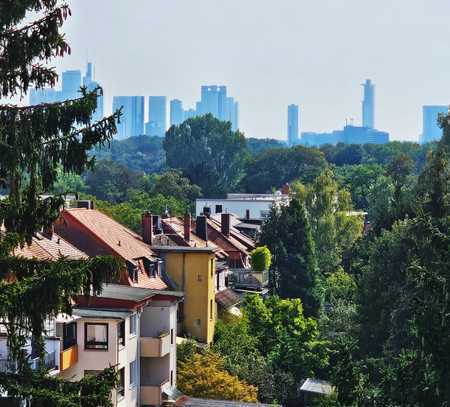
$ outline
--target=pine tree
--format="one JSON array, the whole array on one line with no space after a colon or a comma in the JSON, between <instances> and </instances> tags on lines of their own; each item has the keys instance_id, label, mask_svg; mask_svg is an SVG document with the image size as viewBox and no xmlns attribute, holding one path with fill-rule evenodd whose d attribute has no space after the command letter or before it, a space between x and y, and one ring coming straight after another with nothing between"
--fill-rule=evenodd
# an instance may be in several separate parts
<instances>
[{"instance_id":1,"label":"pine tree","mask_svg":"<svg viewBox=\"0 0 450 407\"><path fill-rule=\"evenodd\" d=\"M297 198L293 198L289 205L278 208L273 208L266 222L264 223L260 240L262 244L267 246L272 254L272 268L275 272L276 277L275 282L277 293L283 298L301 298L306 316L317 315L321 306L322 298L321 280L316 258L313 237L304 205Z\"/></svg>"},{"instance_id":2,"label":"pine tree","mask_svg":"<svg viewBox=\"0 0 450 407\"><path fill-rule=\"evenodd\" d=\"M19 245L30 243L34 234L49 226L57 218L63 199L59 196L42 199L42 194L51 190L60 167L66 173L80 174L94 165L94 159L87 154L96 145L108 145L116 131L116 120L121 116L119 112L96 123L91 123L91 117L97 106L97 98L102 94L100 88L89 91L83 87L77 100L33 106L18 106L12 103L0 104L0 187L7 190L7 199L0 201L0 280L0 321L7 330L9 354L16 367L14 371L0 374L0 391L22 400L28 406L62 407L67 406L110 406L110 392L116 381L114 368L108 369L96 378L88 377L77 383L66 382L59 378L49 377L44 370L32 371L22 349L31 334L40 358L44 358L44 321L60 312L71 313L71 297L77 294L99 293L103 282L114 278L120 267L116 260L108 258L96 258L85 261L71 261L64 259L54 262L21 259L11 256L13 249ZM30 87L41 88L55 86L58 77L54 69L46 67L50 61L70 53L70 48L60 30L70 11L67 5L56 0L0 0L0 98L11 102L15 98L23 98Z\"/></svg>"}]
</instances>

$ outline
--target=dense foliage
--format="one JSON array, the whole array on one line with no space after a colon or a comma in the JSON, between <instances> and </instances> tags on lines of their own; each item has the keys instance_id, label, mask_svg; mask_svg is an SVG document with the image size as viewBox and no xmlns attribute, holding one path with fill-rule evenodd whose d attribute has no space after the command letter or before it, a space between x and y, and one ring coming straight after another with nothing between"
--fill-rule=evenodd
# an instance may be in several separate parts
<instances>
[{"instance_id":1,"label":"dense foliage","mask_svg":"<svg viewBox=\"0 0 450 407\"><path fill-rule=\"evenodd\" d=\"M216 331L214 349L224 357L226 369L249 383L258 386L258 397L260 401L269 402L280 401L283 405L294 406L298 405L300 398L297 384L307 377L311 377L320 372L327 364L326 342L320 340L316 320L303 316L303 308L300 299L282 300L277 297L271 297L265 301L258 296L250 296L245 299L243 307L243 318L218 323Z\"/></svg>"},{"instance_id":2,"label":"dense foliage","mask_svg":"<svg viewBox=\"0 0 450 407\"><path fill-rule=\"evenodd\" d=\"M225 369L223 357L211 350L201 350L197 348L189 342L178 346L177 386L184 394L202 398L248 402L253 402L257 401L257 389L253 386L246 383L230 373Z\"/></svg>"},{"instance_id":3,"label":"dense foliage","mask_svg":"<svg viewBox=\"0 0 450 407\"><path fill-rule=\"evenodd\" d=\"M101 257L86 261L69 261L62 259L56 262L29 260L10 256L18 244L30 243L35 233L50 225L58 215L62 200L58 195L42 199L41 194L51 191L59 172L79 174L92 167L93 160L87 154L96 145L107 145L116 131L117 113L97 123L91 123L91 116L95 112L101 89L90 91L82 87L79 99L60 103L21 107L9 104L0 105L0 182L8 192L7 199L0 201L0 223L3 227L0 238L0 320L7 332L8 354L14 367L10 372L3 372L0 377L0 392L18 398L27 406L111 406L110 392L116 381L114 369L109 369L97 377L71 383L48 377L45 370L32 371L24 347L27 338L33 337L34 348L43 363L45 353L43 337L45 320L62 312L71 313L71 297L80 293L99 293L103 282L115 277L120 266L115 260ZM52 58L63 56L71 51L59 29L70 14L68 6L55 0L28 0L18 1L0 0L0 97L23 96L30 87L55 86L57 75L54 70L45 66Z\"/></svg>"},{"instance_id":4,"label":"dense foliage","mask_svg":"<svg viewBox=\"0 0 450 407\"><path fill-rule=\"evenodd\" d=\"M263 193L270 192L274 189L279 189L285 184L298 179L305 183L311 182L314 179L328 166L323 154L318 149L297 146L292 148L280 148L268 150L252 158L248 162L244 178L241 183L243 189L250 193Z\"/></svg>"},{"instance_id":5,"label":"dense foliage","mask_svg":"<svg viewBox=\"0 0 450 407\"><path fill-rule=\"evenodd\" d=\"M272 288L283 298L301 298L306 316L318 315L322 301L321 277L318 268L311 228L304 205L298 198L294 197L288 206L273 207L263 226L260 239L261 243L267 246L272 254Z\"/></svg>"},{"instance_id":6,"label":"dense foliage","mask_svg":"<svg viewBox=\"0 0 450 407\"><path fill-rule=\"evenodd\" d=\"M258 271L264 271L269 270L271 265L272 257L269 249L265 246L261 246L253 250L250 254L250 259L251 265L253 270Z\"/></svg>"},{"instance_id":7,"label":"dense foliage","mask_svg":"<svg viewBox=\"0 0 450 407\"><path fill-rule=\"evenodd\" d=\"M238 131L231 131L231 123L218 120L210 115L189 119L179 126L172 126L167 133L163 144L166 152L167 165L173 168L181 170L193 183L201 187L204 194L209 197L219 197L232 190L237 186L243 175L246 152L246 144L244 136Z\"/></svg>"}]
</instances>

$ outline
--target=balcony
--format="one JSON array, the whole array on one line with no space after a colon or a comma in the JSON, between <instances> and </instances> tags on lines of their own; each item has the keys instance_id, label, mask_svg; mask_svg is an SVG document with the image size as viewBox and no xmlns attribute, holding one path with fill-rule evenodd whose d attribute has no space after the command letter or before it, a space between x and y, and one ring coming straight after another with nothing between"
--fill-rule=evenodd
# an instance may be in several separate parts
<instances>
[{"instance_id":1,"label":"balcony","mask_svg":"<svg viewBox=\"0 0 450 407\"><path fill-rule=\"evenodd\" d=\"M158 406L162 404L163 400L162 394L165 388L169 383L169 381L165 381L160 384L150 384L142 383L140 389L140 399L141 405L149 405Z\"/></svg>"},{"instance_id":2,"label":"balcony","mask_svg":"<svg viewBox=\"0 0 450 407\"><path fill-rule=\"evenodd\" d=\"M230 280L230 282L233 288L239 289L261 291L268 285L269 275L268 271L261 272L248 269L231 269L232 274Z\"/></svg>"},{"instance_id":3,"label":"balcony","mask_svg":"<svg viewBox=\"0 0 450 407\"><path fill-rule=\"evenodd\" d=\"M157 338L145 337L141 337L140 341L141 347L141 357L155 357L160 358L166 356L170 351L171 342L169 332Z\"/></svg>"},{"instance_id":4,"label":"balcony","mask_svg":"<svg viewBox=\"0 0 450 407\"><path fill-rule=\"evenodd\" d=\"M78 361L78 345L74 345L66 349L60 353L60 371L64 371L74 366Z\"/></svg>"}]
</instances>

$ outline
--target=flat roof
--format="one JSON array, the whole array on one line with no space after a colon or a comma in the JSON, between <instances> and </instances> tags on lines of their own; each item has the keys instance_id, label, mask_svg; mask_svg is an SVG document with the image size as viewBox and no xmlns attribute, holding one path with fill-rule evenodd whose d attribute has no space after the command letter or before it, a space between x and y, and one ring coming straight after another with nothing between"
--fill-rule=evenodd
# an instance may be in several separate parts
<instances>
[{"instance_id":1,"label":"flat roof","mask_svg":"<svg viewBox=\"0 0 450 407\"><path fill-rule=\"evenodd\" d=\"M167 252L190 253L204 253L213 254L220 250L217 246L213 247L209 246L199 247L177 246L152 246L152 249L157 252Z\"/></svg>"},{"instance_id":2,"label":"flat roof","mask_svg":"<svg viewBox=\"0 0 450 407\"><path fill-rule=\"evenodd\" d=\"M115 284L105 284L100 295L97 297L105 298L123 300L127 300L139 302L158 295L165 295L179 297L183 297L183 292L163 290L158 290L127 286L123 285Z\"/></svg>"}]
</instances>

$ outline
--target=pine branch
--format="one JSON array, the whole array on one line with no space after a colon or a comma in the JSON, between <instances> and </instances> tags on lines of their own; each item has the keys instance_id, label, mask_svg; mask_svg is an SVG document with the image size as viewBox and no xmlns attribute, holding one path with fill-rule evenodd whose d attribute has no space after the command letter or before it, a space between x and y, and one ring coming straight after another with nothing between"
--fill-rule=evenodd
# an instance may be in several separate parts
<instances>
[{"instance_id":1,"label":"pine branch","mask_svg":"<svg viewBox=\"0 0 450 407\"><path fill-rule=\"evenodd\" d=\"M43 17L28 24L22 27L16 28L11 29L0 32L0 40L10 37L15 35L22 34L30 30L40 28L43 24L47 23L51 20L59 20L60 27L66 19L71 16L71 12L67 4L64 4L59 7L53 10Z\"/></svg>"}]
</instances>

